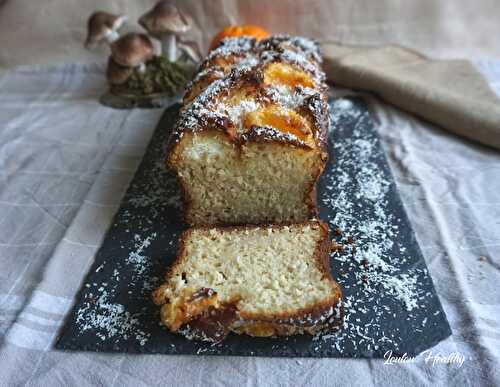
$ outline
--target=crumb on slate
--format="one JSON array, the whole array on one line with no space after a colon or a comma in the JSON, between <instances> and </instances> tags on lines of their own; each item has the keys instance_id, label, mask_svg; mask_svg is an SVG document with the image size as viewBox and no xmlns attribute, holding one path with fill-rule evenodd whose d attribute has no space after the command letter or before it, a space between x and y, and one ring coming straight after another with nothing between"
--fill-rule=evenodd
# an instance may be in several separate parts
<instances>
[{"instance_id":1,"label":"crumb on slate","mask_svg":"<svg viewBox=\"0 0 500 387\"><path fill-rule=\"evenodd\" d=\"M344 246L343 245L338 243L334 240L331 243L331 251L334 252L342 252L344 250Z\"/></svg>"}]
</instances>

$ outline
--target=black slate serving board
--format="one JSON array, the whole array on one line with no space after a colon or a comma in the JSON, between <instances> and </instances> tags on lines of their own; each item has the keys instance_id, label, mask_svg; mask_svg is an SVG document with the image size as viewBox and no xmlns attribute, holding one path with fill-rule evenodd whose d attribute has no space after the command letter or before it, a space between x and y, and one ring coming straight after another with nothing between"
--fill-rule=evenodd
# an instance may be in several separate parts
<instances>
[{"instance_id":1,"label":"black slate serving board","mask_svg":"<svg viewBox=\"0 0 500 387\"><path fill-rule=\"evenodd\" d=\"M361 98L332 99L332 123L329 137L330 159L317 189L321 218L329 223L333 237L343 246L343 250L332 253L331 264L333 274L343 288L345 303L345 324L339 332L314 336L300 336L285 338L253 338L231 334L223 343L216 345L190 341L169 332L159 324L159 311L150 300L150 293L160 282L168 266L175 257L177 239L184 228L181 218L180 194L173 175L164 169L164 142L178 112L178 105L166 110L155 132L141 164L128 190L81 289L56 345L57 349L108 352L299 357L383 357L385 353L416 355L451 335L451 331L434 288L416 239L401 202L383 150L366 105Z\"/></svg>"}]
</instances>

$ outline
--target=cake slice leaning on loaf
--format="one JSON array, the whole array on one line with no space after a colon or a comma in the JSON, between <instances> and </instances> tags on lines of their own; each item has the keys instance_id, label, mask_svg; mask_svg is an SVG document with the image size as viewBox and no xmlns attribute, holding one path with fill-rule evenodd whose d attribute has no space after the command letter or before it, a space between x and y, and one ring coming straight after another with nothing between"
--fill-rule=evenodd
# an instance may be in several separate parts
<instances>
[{"instance_id":1,"label":"cake slice leaning on loaf","mask_svg":"<svg viewBox=\"0 0 500 387\"><path fill-rule=\"evenodd\" d=\"M317 216L315 190L316 183L325 166L327 158L326 144L329 116L325 77L320 67L319 47L309 39L279 35L257 42L249 37L224 39L219 48L215 49L200 66L200 71L187 90L179 118L170 139L167 162L176 172L184 193L185 217L190 225L223 225L303 222Z\"/></svg>"},{"instance_id":2,"label":"cake slice leaning on loaf","mask_svg":"<svg viewBox=\"0 0 500 387\"><path fill-rule=\"evenodd\" d=\"M189 338L217 342L223 340L230 331L255 336L274 336L313 333L334 328L342 323L343 313L341 290L330 274L329 266L330 240L327 226L321 222L313 220L299 224L271 226L243 226L216 228L193 228L185 232L180 241L178 255L167 275L166 282L153 293L154 302L161 307L161 320L171 331L180 333Z\"/></svg>"}]
</instances>

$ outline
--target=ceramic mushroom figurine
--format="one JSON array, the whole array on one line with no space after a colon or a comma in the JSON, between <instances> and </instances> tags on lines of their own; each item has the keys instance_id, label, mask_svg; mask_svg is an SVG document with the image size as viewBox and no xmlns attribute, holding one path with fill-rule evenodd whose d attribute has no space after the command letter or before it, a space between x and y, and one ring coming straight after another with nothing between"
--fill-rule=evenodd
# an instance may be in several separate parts
<instances>
[{"instance_id":1,"label":"ceramic mushroom figurine","mask_svg":"<svg viewBox=\"0 0 500 387\"><path fill-rule=\"evenodd\" d=\"M101 41L110 42L111 55L108 60L106 73L109 89L99 98L102 104L115 108L152 107L164 106L172 102L172 98L177 98L179 93L192 76L192 66L187 63L178 63L178 51L182 53L182 57L189 57L195 62L199 61L200 55L194 42L184 42L179 36L190 29L192 23L190 19L181 14L175 5L167 1L161 1L152 9L140 18L140 22L150 35L143 33L128 33L117 39L117 31L123 23L124 17L98 12L91 15L88 22L88 34L86 46ZM155 55L152 36L161 40L163 50L166 55Z\"/></svg>"},{"instance_id":2,"label":"ceramic mushroom figurine","mask_svg":"<svg viewBox=\"0 0 500 387\"><path fill-rule=\"evenodd\" d=\"M103 41L110 43L110 44L119 38L118 30L121 28L127 19L126 15L116 15L101 11L97 11L90 15L87 24L87 36L84 47L89 48L94 45Z\"/></svg>"},{"instance_id":3,"label":"ceramic mushroom figurine","mask_svg":"<svg viewBox=\"0 0 500 387\"><path fill-rule=\"evenodd\" d=\"M145 63L153 58L154 52L153 44L147 35L138 33L128 33L111 44L111 59L118 65L127 68L133 68L137 67L139 72L144 72L146 68ZM109 72L109 62L108 65L108 76Z\"/></svg>"},{"instance_id":4,"label":"ceramic mushroom figurine","mask_svg":"<svg viewBox=\"0 0 500 387\"><path fill-rule=\"evenodd\" d=\"M116 63L110 55L108 62L106 72L106 77L110 85L120 85L125 83L129 79L133 72L133 67L122 66Z\"/></svg>"},{"instance_id":5,"label":"ceramic mushroom figurine","mask_svg":"<svg viewBox=\"0 0 500 387\"><path fill-rule=\"evenodd\" d=\"M178 56L177 49L177 37L187 32L192 27L192 20L181 12L174 4L167 0L161 0L152 9L140 17L139 24L149 32L149 34L161 41L162 47L162 54L166 56L168 60L172 62L176 61Z\"/></svg>"},{"instance_id":6,"label":"ceramic mushroom figurine","mask_svg":"<svg viewBox=\"0 0 500 387\"><path fill-rule=\"evenodd\" d=\"M183 53L196 64L197 63L201 61L201 55L197 46L196 42L188 41L179 41L178 45L178 49Z\"/></svg>"}]
</instances>

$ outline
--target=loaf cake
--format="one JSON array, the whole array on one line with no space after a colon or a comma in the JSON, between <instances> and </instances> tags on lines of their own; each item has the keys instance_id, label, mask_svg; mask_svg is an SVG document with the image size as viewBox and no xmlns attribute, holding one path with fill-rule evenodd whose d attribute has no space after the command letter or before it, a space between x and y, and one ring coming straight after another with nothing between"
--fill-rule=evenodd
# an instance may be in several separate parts
<instances>
[{"instance_id":1,"label":"loaf cake","mask_svg":"<svg viewBox=\"0 0 500 387\"><path fill-rule=\"evenodd\" d=\"M219 342L231 331L235 333L261 337L300 334L313 334L322 330L332 329L341 324L343 315L341 290L330 274L329 265L330 240L327 226L321 222L314 220L303 223L290 225L205 227L192 228L185 232L180 241L177 258L167 273L166 282L153 292L154 303L161 306L161 320L171 331L180 333L191 339Z\"/></svg>"},{"instance_id":2,"label":"loaf cake","mask_svg":"<svg viewBox=\"0 0 500 387\"><path fill-rule=\"evenodd\" d=\"M280 223L304 222L317 215L315 185L327 161L326 136L329 124L329 115L325 77L320 67L321 59L317 43L305 38L277 35L257 42L249 37L227 38L201 63L199 72L188 87L183 100L183 106L169 142L167 163L177 174L184 196L186 222L193 226Z\"/></svg>"}]
</instances>

